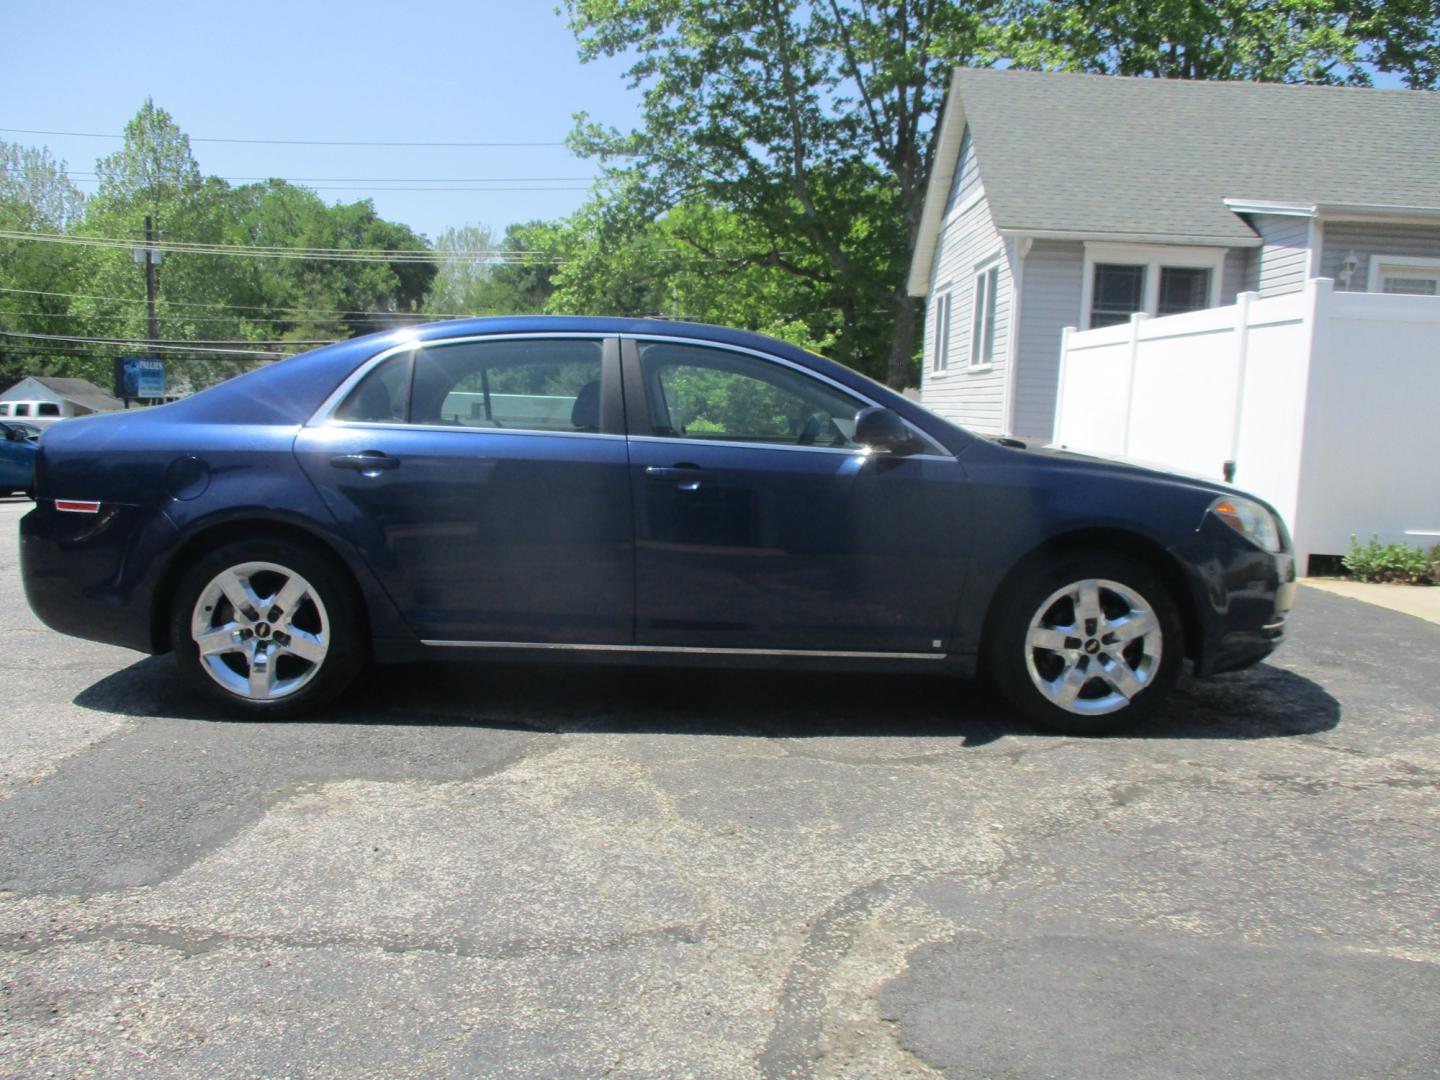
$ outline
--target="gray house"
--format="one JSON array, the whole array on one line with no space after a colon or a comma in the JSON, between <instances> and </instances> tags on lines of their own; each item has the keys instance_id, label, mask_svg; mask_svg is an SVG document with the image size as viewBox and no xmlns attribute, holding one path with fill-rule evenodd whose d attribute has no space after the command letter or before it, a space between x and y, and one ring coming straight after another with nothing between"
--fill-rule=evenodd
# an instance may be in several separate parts
<instances>
[{"instance_id":1,"label":"gray house","mask_svg":"<svg viewBox=\"0 0 1440 1080\"><path fill-rule=\"evenodd\" d=\"M1306 278L1332 278L1337 290L1440 295L1440 95L1431 92L1168 80L959 68L954 72L909 281L910 294L927 298L921 399L928 407L976 431L1048 441L1052 437L1062 333L1128 321L1135 312L1161 316L1232 304L1243 291L1270 297L1303 289Z\"/></svg>"}]
</instances>

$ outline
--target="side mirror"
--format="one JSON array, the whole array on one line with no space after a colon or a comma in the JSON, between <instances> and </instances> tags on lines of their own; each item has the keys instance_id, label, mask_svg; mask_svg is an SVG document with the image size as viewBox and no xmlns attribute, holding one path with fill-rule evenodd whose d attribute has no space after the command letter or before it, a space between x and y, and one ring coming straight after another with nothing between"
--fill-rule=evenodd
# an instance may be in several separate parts
<instances>
[{"instance_id":1,"label":"side mirror","mask_svg":"<svg viewBox=\"0 0 1440 1080\"><path fill-rule=\"evenodd\" d=\"M915 435L897 414L885 407L873 406L859 410L855 418L854 441L877 453L901 455L913 452L915 445Z\"/></svg>"}]
</instances>

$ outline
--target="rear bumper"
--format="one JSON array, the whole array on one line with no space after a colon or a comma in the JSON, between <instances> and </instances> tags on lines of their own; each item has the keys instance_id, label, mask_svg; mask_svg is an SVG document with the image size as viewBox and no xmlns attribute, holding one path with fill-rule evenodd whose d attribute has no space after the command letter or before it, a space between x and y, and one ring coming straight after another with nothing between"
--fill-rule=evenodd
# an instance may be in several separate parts
<instances>
[{"instance_id":1,"label":"rear bumper","mask_svg":"<svg viewBox=\"0 0 1440 1080\"><path fill-rule=\"evenodd\" d=\"M174 525L158 510L106 503L95 513L58 512L52 500L42 500L20 521L20 565L26 597L33 611L49 627L64 634L150 653L154 651L152 624L154 591L165 552L174 549L178 536Z\"/></svg>"}]
</instances>

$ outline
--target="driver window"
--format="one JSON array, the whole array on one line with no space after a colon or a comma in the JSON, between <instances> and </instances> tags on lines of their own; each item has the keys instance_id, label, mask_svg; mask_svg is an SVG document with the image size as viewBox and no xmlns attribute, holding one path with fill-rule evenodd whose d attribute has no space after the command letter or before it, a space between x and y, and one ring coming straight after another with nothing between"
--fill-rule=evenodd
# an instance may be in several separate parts
<instances>
[{"instance_id":1,"label":"driver window","mask_svg":"<svg viewBox=\"0 0 1440 1080\"><path fill-rule=\"evenodd\" d=\"M679 344L641 342L640 362L654 435L778 445L853 448L854 420L864 401L783 365L727 350Z\"/></svg>"}]
</instances>

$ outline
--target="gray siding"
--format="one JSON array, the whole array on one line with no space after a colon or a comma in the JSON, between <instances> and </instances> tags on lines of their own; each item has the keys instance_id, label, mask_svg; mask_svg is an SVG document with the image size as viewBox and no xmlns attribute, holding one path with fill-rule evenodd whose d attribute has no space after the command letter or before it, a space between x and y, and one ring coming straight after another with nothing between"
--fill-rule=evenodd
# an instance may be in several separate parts
<instances>
[{"instance_id":1,"label":"gray siding","mask_svg":"<svg viewBox=\"0 0 1440 1080\"><path fill-rule=\"evenodd\" d=\"M960 166L952 186L931 272L931 287L927 300L921 391L922 404L943 416L976 432L1004 433L1005 380L1010 370L1009 358L1013 285L1009 253L994 225L985 197L961 211L967 198L980 187L967 131L963 144ZM975 370L970 366L976 269L993 265L997 256L999 270L996 297L993 364L986 370ZM937 348L936 311L946 293L951 296L949 324L949 362L946 370L933 370Z\"/></svg>"},{"instance_id":2,"label":"gray siding","mask_svg":"<svg viewBox=\"0 0 1440 1080\"><path fill-rule=\"evenodd\" d=\"M1252 266L1251 249L1232 248L1227 253L1222 272L1218 305L1225 306L1234 303L1238 293L1253 289L1251 281Z\"/></svg>"},{"instance_id":3,"label":"gray siding","mask_svg":"<svg viewBox=\"0 0 1440 1080\"><path fill-rule=\"evenodd\" d=\"M1014 411L1014 434L1022 438L1049 441L1052 436L1062 330L1067 326L1079 326L1081 313L1084 247L1081 242L1036 241L1023 261Z\"/></svg>"},{"instance_id":4,"label":"gray siding","mask_svg":"<svg viewBox=\"0 0 1440 1080\"><path fill-rule=\"evenodd\" d=\"M947 200L945 213L948 218L956 206L962 204L980 185L980 176L974 153L974 146L968 126L963 133L958 156L957 170Z\"/></svg>"},{"instance_id":5,"label":"gray siding","mask_svg":"<svg viewBox=\"0 0 1440 1080\"><path fill-rule=\"evenodd\" d=\"M1440 226L1407 224L1337 223L1324 224L1320 276L1336 279L1336 289L1342 288L1337 276L1346 257L1353 250L1359 263L1350 287L1354 291L1366 290L1371 256L1376 254L1440 259Z\"/></svg>"},{"instance_id":6,"label":"gray siding","mask_svg":"<svg viewBox=\"0 0 1440 1080\"><path fill-rule=\"evenodd\" d=\"M1280 215L1250 215L1249 221L1262 238L1263 244L1256 256L1253 286L1262 296L1271 296L1300 291L1304 285L1309 248L1310 218Z\"/></svg>"}]
</instances>

